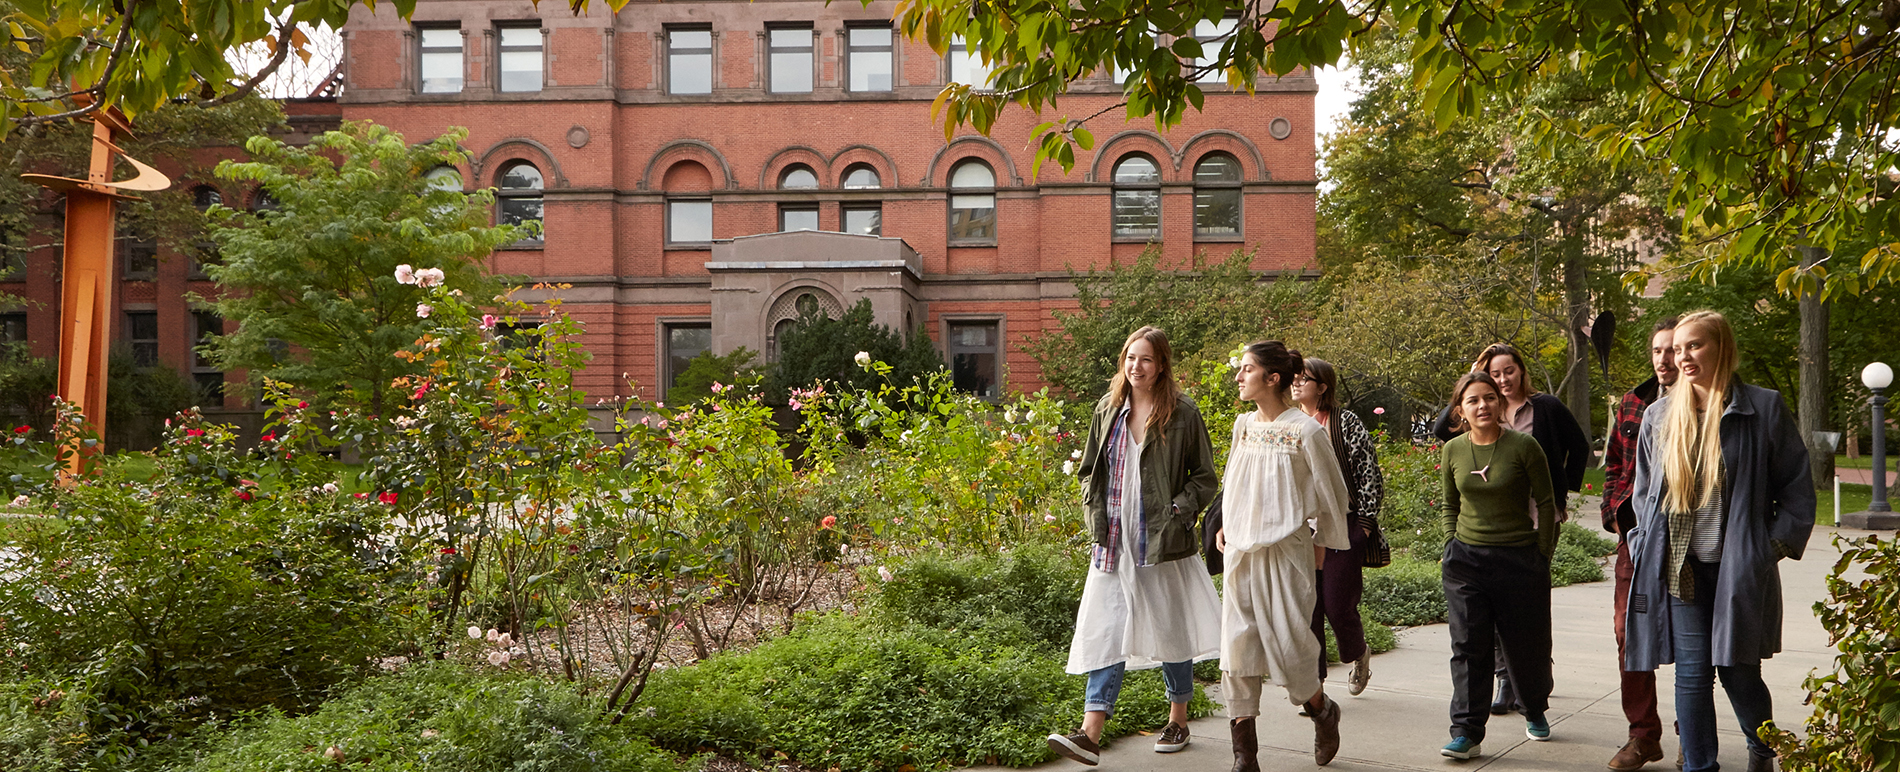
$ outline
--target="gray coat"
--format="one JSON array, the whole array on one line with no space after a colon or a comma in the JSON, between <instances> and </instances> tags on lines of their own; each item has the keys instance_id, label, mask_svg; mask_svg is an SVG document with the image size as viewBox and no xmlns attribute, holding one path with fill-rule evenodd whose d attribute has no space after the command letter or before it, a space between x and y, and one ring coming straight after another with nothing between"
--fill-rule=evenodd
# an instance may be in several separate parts
<instances>
[{"instance_id":1,"label":"gray coat","mask_svg":"<svg viewBox=\"0 0 1900 772\"><path fill-rule=\"evenodd\" d=\"M1778 392L1737 382L1720 422L1720 438L1728 483L1723 555L1714 592L1711 651L1716 666L1753 665L1781 650L1782 595L1778 564L1779 557L1801 558L1814 524L1816 501L1809 470L1809 452ZM1637 526L1629 535L1634 572L1626 615L1625 670L1646 671L1674 662L1669 596L1664 577L1668 558L1668 524L1662 508L1664 477L1658 461L1661 446L1660 427L1674 394L1661 398L1647 410L1641 424L1632 497Z\"/></svg>"}]
</instances>

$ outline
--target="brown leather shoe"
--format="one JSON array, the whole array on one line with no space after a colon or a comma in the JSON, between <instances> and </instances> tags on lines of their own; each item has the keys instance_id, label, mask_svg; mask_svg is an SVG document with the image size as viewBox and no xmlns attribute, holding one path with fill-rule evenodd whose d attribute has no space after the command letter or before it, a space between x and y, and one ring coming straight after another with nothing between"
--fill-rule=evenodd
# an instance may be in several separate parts
<instances>
[{"instance_id":1,"label":"brown leather shoe","mask_svg":"<svg viewBox=\"0 0 1900 772\"><path fill-rule=\"evenodd\" d=\"M1249 717L1230 720L1230 729L1235 761L1233 772L1260 772L1257 755L1257 747L1256 719Z\"/></svg>"},{"instance_id":2,"label":"brown leather shoe","mask_svg":"<svg viewBox=\"0 0 1900 772\"><path fill-rule=\"evenodd\" d=\"M1340 743L1339 725L1341 712L1339 705L1328 696L1321 695L1325 702L1318 715L1312 717L1315 727L1315 736L1314 757L1317 765L1325 766L1334 758L1339 749Z\"/></svg>"},{"instance_id":3,"label":"brown leather shoe","mask_svg":"<svg viewBox=\"0 0 1900 772\"><path fill-rule=\"evenodd\" d=\"M1608 769L1620 772L1627 772L1640 769L1650 762L1663 760L1664 754L1658 741L1649 738L1633 737L1614 755L1607 765Z\"/></svg>"}]
</instances>

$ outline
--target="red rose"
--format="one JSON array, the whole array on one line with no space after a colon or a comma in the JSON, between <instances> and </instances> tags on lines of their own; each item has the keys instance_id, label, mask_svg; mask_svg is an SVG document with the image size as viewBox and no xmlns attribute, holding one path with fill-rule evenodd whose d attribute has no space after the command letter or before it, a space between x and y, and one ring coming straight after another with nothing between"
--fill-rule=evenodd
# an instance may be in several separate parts
<instances>
[{"instance_id":1,"label":"red rose","mask_svg":"<svg viewBox=\"0 0 1900 772\"><path fill-rule=\"evenodd\" d=\"M354 498L361 500L365 500L368 498L368 494L363 492L358 492L353 494Z\"/></svg>"},{"instance_id":2,"label":"red rose","mask_svg":"<svg viewBox=\"0 0 1900 772\"><path fill-rule=\"evenodd\" d=\"M201 429L187 429L186 432L187 436L192 437L199 437L204 435L205 431Z\"/></svg>"},{"instance_id":3,"label":"red rose","mask_svg":"<svg viewBox=\"0 0 1900 772\"><path fill-rule=\"evenodd\" d=\"M378 499L382 504L389 505L393 505L397 503L399 494L395 492L386 491L378 494Z\"/></svg>"},{"instance_id":4,"label":"red rose","mask_svg":"<svg viewBox=\"0 0 1900 772\"><path fill-rule=\"evenodd\" d=\"M449 555L453 555L458 554L457 548L449 547L445 547L440 550L441 554Z\"/></svg>"},{"instance_id":5,"label":"red rose","mask_svg":"<svg viewBox=\"0 0 1900 772\"><path fill-rule=\"evenodd\" d=\"M274 440L275 436L274 432L267 432L260 437L260 442L270 442Z\"/></svg>"},{"instance_id":6,"label":"red rose","mask_svg":"<svg viewBox=\"0 0 1900 772\"><path fill-rule=\"evenodd\" d=\"M834 527L837 520L836 516L828 515L821 520L820 527L824 529L830 529Z\"/></svg>"},{"instance_id":7,"label":"red rose","mask_svg":"<svg viewBox=\"0 0 1900 772\"><path fill-rule=\"evenodd\" d=\"M250 492L242 490L234 490L234 493L239 499L247 502L253 500L253 496Z\"/></svg>"},{"instance_id":8,"label":"red rose","mask_svg":"<svg viewBox=\"0 0 1900 772\"><path fill-rule=\"evenodd\" d=\"M25 434L31 431L31 426L22 425L15 428L13 433L20 434Z\"/></svg>"},{"instance_id":9,"label":"red rose","mask_svg":"<svg viewBox=\"0 0 1900 772\"><path fill-rule=\"evenodd\" d=\"M297 406L299 409L303 409L308 408L309 405L307 401L300 401Z\"/></svg>"}]
</instances>

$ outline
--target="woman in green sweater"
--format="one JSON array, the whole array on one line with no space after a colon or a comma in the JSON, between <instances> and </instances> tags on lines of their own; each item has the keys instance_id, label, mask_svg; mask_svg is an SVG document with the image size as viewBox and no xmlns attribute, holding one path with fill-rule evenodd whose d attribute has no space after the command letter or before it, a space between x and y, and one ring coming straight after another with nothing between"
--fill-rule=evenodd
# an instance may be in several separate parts
<instances>
[{"instance_id":1,"label":"woman in green sweater","mask_svg":"<svg viewBox=\"0 0 1900 772\"><path fill-rule=\"evenodd\" d=\"M1533 740L1549 740L1550 729L1546 714L1552 684L1551 657L1550 557L1557 541L1558 516L1548 464L1540 446L1531 436L1506 428L1500 423L1503 401L1497 383L1485 372L1473 372L1459 378L1452 391L1451 409L1467 430L1444 446L1440 465L1443 491L1440 506L1448 537L1441 560L1442 580L1448 606L1452 646L1451 669L1454 691L1451 707L1451 740L1440 753L1457 760L1478 757L1489 715L1495 650L1499 645L1527 716L1526 735Z\"/></svg>"}]
</instances>

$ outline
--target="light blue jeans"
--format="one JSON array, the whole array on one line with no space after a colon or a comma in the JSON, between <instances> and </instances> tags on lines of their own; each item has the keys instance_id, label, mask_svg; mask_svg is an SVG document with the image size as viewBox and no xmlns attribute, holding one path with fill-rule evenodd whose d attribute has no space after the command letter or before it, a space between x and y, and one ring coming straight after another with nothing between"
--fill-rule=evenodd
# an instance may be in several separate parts
<instances>
[{"instance_id":1,"label":"light blue jeans","mask_svg":"<svg viewBox=\"0 0 1900 772\"><path fill-rule=\"evenodd\" d=\"M1761 664L1712 666L1712 614L1719 564L1704 564L1689 557L1694 576L1696 601L1686 602L1670 596L1670 605L1675 661L1675 702L1684 761L1683 772L1707 772L1720 769L1713 688L1718 675L1744 733L1750 754L1764 758L1775 754L1756 736L1761 725L1772 717L1772 696L1761 675Z\"/></svg>"},{"instance_id":2,"label":"light blue jeans","mask_svg":"<svg viewBox=\"0 0 1900 772\"><path fill-rule=\"evenodd\" d=\"M1114 707L1122 687L1126 667L1123 662L1089 672L1085 700L1085 712L1103 712L1112 716ZM1191 700L1193 693L1192 661L1164 663L1161 667L1168 701L1172 703L1186 703Z\"/></svg>"}]
</instances>

